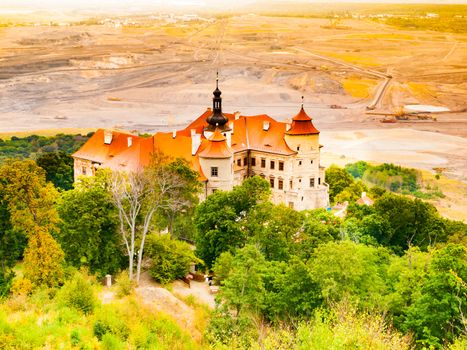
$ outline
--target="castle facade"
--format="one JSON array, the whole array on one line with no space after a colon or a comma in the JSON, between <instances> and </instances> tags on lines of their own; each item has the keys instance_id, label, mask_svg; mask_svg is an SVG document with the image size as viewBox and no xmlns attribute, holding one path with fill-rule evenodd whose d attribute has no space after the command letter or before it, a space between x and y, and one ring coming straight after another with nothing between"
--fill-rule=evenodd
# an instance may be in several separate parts
<instances>
[{"instance_id":1,"label":"castle facade","mask_svg":"<svg viewBox=\"0 0 467 350\"><path fill-rule=\"evenodd\" d=\"M150 137L146 138L125 132L99 129L78 151L73 154L75 180L80 176L93 176L98 168L102 167L120 171L136 171L149 164L152 153L159 151L175 158L179 157L187 160L193 170L199 172L199 179L203 184L202 200L217 190L230 190L247 178L256 175L260 176L269 182L272 190L272 201L277 204L282 203L297 210L329 207L328 186L325 181L325 170L320 164L320 155L319 132L302 106L297 115L292 118L291 123L278 122L267 115L245 116L238 112L231 114L222 112L221 92L217 86L213 98L213 106L184 129L170 133L159 132Z\"/></svg>"}]
</instances>

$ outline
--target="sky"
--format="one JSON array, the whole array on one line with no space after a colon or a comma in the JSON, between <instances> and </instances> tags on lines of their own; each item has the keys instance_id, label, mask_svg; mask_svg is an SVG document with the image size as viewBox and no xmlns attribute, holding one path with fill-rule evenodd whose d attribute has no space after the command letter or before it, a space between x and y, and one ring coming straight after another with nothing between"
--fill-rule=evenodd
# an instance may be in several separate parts
<instances>
[{"instance_id":1,"label":"sky","mask_svg":"<svg viewBox=\"0 0 467 350\"><path fill-rule=\"evenodd\" d=\"M213 4L217 7L222 4L229 7L233 4L237 6L257 2L254 0L0 0L0 7L21 8L21 7L38 8L79 8L94 7L109 8L116 7L120 8L125 7L145 7L153 5L156 6L161 4L179 7L190 6L199 6L204 7ZM450 3L456 3L467 4L467 0L326 0L279 0L282 2L306 2L310 3L315 2L351 2L355 3L359 2L368 3L439 3L443 4Z\"/></svg>"}]
</instances>

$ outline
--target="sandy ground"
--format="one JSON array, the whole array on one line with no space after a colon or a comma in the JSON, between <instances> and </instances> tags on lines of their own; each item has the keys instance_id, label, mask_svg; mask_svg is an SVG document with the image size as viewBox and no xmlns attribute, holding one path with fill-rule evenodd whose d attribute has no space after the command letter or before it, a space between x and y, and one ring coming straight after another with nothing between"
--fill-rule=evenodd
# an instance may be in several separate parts
<instances>
[{"instance_id":1,"label":"sandy ground","mask_svg":"<svg viewBox=\"0 0 467 350\"><path fill-rule=\"evenodd\" d=\"M446 176L466 182L467 178L467 101L467 35L400 30L366 21L345 20L346 29L324 29L328 22L324 19L267 17L247 15L199 23L181 23L169 25L145 18L143 26L115 28L103 25L60 27L22 27L0 28L0 133L8 133L69 128L117 127L142 132L169 131L180 128L203 113L211 104L216 70L219 70L224 110L230 112L240 111L243 115L267 114L279 120L287 120L297 114L303 94L306 109L322 132L323 164L361 159L379 162L390 162L432 171L434 167L442 167ZM405 104L423 104L447 107L456 113L436 114L436 121L415 120L388 124L380 122L385 114L395 113ZM374 111L382 115L368 114L366 107L372 103L387 73L394 77Z\"/></svg>"}]
</instances>

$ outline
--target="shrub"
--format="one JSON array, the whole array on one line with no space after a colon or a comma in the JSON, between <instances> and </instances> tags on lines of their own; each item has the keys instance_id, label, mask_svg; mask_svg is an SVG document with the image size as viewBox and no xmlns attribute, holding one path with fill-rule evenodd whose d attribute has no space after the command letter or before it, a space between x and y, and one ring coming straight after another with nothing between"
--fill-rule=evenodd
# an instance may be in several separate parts
<instances>
[{"instance_id":1,"label":"shrub","mask_svg":"<svg viewBox=\"0 0 467 350\"><path fill-rule=\"evenodd\" d=\"M97 301L92 285L81 273L77 273L71 281L67 281L61 289L59 297L63 303L67 306L74 308L86 314L90 313L93 311Z\"/></svg>"},{"instance_id":2,"label":"shrub","mask_svg":"<svg viewBox=\"0 0 467 350\"><path fill-rule=\"evenodd\" d=\"M8 295L12 286L13 281L14 273L7 274L0 271L0 298L1 298Z\"/></svg>"},{"instance_id":3,"label":"shrub","mask_svg":"<svg viewBox=\"0 0 467 350\"><path fill-rule=\"evenodd\" d=\"M15 281L14 280L11 290L14 295L22 295L26 296L31 294L33 289L33 285L31 281L29 279L25 278L21 278Z\"/></svg>"},{"instance_id":4,"label":"shrub","mask_svg":"<svg viewBox=\"0 0 467 350\"><path fill-rule=\"evenodd\" d=\"M102 338L101 350L114 350L125 349L125 344L122 342L115 336L109 333L106 333Z\"/></svg>"},{"instance_id":5,"label":"shrub","mask_svg":"<svg viewBox=\"0 0 467 350\"><path fill-rule=\"evenodd\" d=\"M196 258L189 244L188 243L176 240L172 240L169 235L159 235L153 234L148 237L146 245L146 253L152 260L151 266L149 272L151 276L161 283L166 284L174 280L185 277L189 271L190 265L191 262L199 263L202 261Z\"/></svg>"},{"instance_id":6,"label":"shrub","mask_svg":"<svg viewBox=\"0 0 467 350\"><path fill-rule=\"evenodd\" d=\"M129 276L128 271L125 270L121 272L116 276L117 296L120 297L120 298L130 294L132 292L133 288L133 283L130 279Z\"/></svg>"},{"instance_id":7,"label":"shrub","mask_svg":"<svg viewBox=\"0 0 467 350\"><path fill-rule=\"evenodd\" d=\"M106 334L111 334L117 337L122 340L126 340L130 334L130 330L126 324L118 314L111 308L105 308L101 310L101 311L93 326L93 333L101 342Z\"/></svg>"}]
</instances>

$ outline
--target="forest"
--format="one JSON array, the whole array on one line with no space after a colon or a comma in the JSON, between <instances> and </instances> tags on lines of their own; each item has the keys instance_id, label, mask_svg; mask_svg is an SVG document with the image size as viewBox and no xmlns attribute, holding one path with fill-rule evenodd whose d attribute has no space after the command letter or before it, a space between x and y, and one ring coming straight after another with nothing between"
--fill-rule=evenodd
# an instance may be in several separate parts
<instances>
[{"instance_id":1,"label":"forest","mask_svg":"<svg viewBox=\"0 0 467 350\"><path fill-rule=\"evenodd\" d=\"M197 193L200 189L197 175L185 161L156 153L149 167L138 173L123 174L102 169L93 177L83 178L73 184L71 164L66 159L71 151L57 148L51 153L42 153L38 158L32 149L15 159L3 159L0 166L0 349L59 348L100 349L466 349L466 331L467 270L466 223L444 219L432 205L412 195L418 188L416 172L392 165L371 166L363 162L348 165L345 169L333 166L326 170L332 204L348 200L347 215L341 219L332 210L320 209L299 212L271 202L269 183L259 177L249 178L231 191L217 191L199 204ZM197 338L162 312L155 312L141 300L135 289L144 273L170 290L170 283L187 275L192 262L196 262L198 271L212 275L220 290L213 310L194 300L187 301L195 309ZM107 274L116 275L117 301L105 304L99 296L103 290L102 281ZM375 203L370 206L356 204L364 191Z\"/></svg>"}]
</instances>

